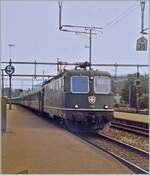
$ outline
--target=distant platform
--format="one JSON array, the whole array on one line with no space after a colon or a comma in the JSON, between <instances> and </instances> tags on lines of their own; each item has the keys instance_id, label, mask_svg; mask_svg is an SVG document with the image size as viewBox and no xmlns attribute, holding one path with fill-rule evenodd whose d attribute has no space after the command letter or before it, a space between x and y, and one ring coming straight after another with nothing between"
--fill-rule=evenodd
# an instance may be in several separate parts
<instances>
[{"instance_id":1,"label":"distant platform","mask_svg":"<svg viewBox=\"0 0 150 175\"><path fill-rule=\"evenodd\" d=\"M140 114L132 113L118 112L114 112L114 117L117 118L121 119L125 119L138 122L149 123L149 115Z\"/></svg>"},{"instance_id":2,"label":"distant platform","mask_svg":"<svg viewBox=\"0 0 150 175\"><path fill-rule=\"evenodd\" d=\"M107 154L102 151L99 151L72 134L66 131L55 126L51 123L37 116L24 108L19 106L13 105L11 110L7 110L7 132L2 135L2 173L61 173L101 173L122 174L120 173L129 174L133 173L127 168L123 165L117 160L111 156Z\"/></svg>"}]
</instances>

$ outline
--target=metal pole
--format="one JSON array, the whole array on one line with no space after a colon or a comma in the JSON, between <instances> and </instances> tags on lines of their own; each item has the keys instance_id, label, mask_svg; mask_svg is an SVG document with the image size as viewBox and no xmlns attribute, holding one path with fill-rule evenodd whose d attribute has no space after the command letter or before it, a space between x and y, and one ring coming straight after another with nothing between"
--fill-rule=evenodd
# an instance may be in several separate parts
<instances>
[{"instance_id":1,"label":"metal pole","mask_svg":"<svg viewBox=\"0 0 150 175\"><path fill-rule=\"evenodd\" d=\"M136 77L138 80L140 75L139 72L139 65L137 65L137 73Z\"/></svg>"},{"instance_id":2,"label":"metal pole","mask_svg":"<svg viewBox=\"0 0 150 175\"><path fill-rule=\"evenodd\" d=\"M22 92L23 90L23 79L22 81Z\"/></svg>"},{"instance_id":3,"label":"metal pole","mask_svg":"<svg viewBox=\"0 0 150 175\"><path fill-rule=\"evenodd\" d=\"M146 1L145 0L141 0L140 5L141 3L141 31L142 35L144 31L144 13L145 5Z\"/></svg>"},{"instance_id":4,"label":"metal pole","mask_svg":"<svg viewBox=\"0 0 150 175\"><path fill-rule=\"evenodd\" d=\"M9 110L11 110L13 108L11 107L11 79L12 79L12 75L9 75ZM9 64L11 65L11 58ZM10 52L10 53L12 53ZM11 47L10 47L11 48ZM11 50L11 49L10 50Z\"/></svg>"},{"instance_id":5,"label":"metal pole","mask_svg":"<svg viewBox=\"0 0 150 175\"><path fill-rule=\"evenodd\" d=\"M12 54L11 47L15 47L15 45L14 44L10 44L8 45L10 49L9 56L10 60L12 56Z\"/></svg>"},{"instance_id":6,"label":"metal pole","mask_svg":"<svg viewBox=\"0 0 150 175\"><path fill-rule=\"evenodd\" d=\"M137 101L136 109L137 114L139 110L139 96L138 87L136 87L136 103Z\"/></svg>"},{"instance_id":7,"label":"metal pole","mask_svg":"<svg viewBox=\"0 0 150 175\"><path fill-rule=\"evenodd\" d=\"M12 77L13 76L9 75L9 110L11 110L12 109L11 104L11 81Z\"/></svg>"},{"instance_id":8,"label":"metal pole","mask_svg":"<svg viewBox=\"0 0 150 175\"><path fill-rule=\"evenodd\" d=\"M131 85L129 85L129 109L131 106Z\"/></svg>"},{"instance_id":9,"label":"metal pole","mask_svg":"<svg viewBox=\"0 0 150 175\"><path fill-rule=\"evenodd\" d=\"M141 19L141 33L143 33L144 23L144 14L142 10Z\"/></svg>"},{"instance_id":10,"label":"metal pole","mask_svg":"<svg viewBox=\"0 0 150 175\"><path fill-rule=\"evenodd\" d=\"M12 75L9 75L9 110L13 109L12 108L11 103L11 83ZM10 59L9 63L11 66L12 61L11 60L12 56L11 47L14 47L16 45L12 44L7 45L9 46L10 50Z\"/></svg>"},{"instance_id":11,"label":"metal pole","mask_svg":"<svg viewBox=\"0 0 150 175\"><path fill-rule=\"evenodd\" d=\"M59 58L57 58L57 74L59 74Z\"/></svg>"},{"instance_id":12,"label":"metal pole","mask_svg":"<svg viewBox=\"0 0 150 175\"><path fill-rule=\"evenodd\" d=\"M33 89L33 76L32 78L32 91Z\"/></svg>"},{"instance_id":13,"label":"metal pole","mask_svg":"<svg viewBox=\"0 0 150 175\"><path fill-rule=\"evenodd\" d=\"M35 76L35 80L36 78L36 59L34 65L35 63L35 74L34 72Z\"/></svg>"},{"instance_id":14,"label":"metal pole","mask_svg":"<svg viewBox=\"0 0 150 175\"><path fill-rule=\"evenodd\" d=\"M136 111L138 114L139 106L139 96L138 87L136 87L136 105L137 103L136 107ZM137 73L136 77L138 80L140 75L139 74L139 65L137 65Z\"/></svg>"},{"instance_id":15,"label":"metal pole","mask_svg":"<svg viewBox=\"0 0 150 175\"><path fill-rule=\"evenodd\" d=\"M116 81L117 73L117 63L115 63L115 79Z\"/></svg>"},{"instance_id":16,"label":"metal pole","mask_svg":"<svg viewBox=\"0 0 150 175\"><path fill-rule=\"evenodd\" d=\"M1 69L2 73L2 98L4 95L4 69Z\"/></svg>"},{"instance_id":17,"label":"metal pole","mask_svg":"<svg viewBox=\"0 0 150 175\"><path fill-rule=\"evenodd\" d=\"M44 83L44 70L43 71L43 78L42 76L43 79L42 79Z\"/></svg>"},{"instance_id":18,"label":"metal pole","mask_svg":"<svg viewBox=\"0 0 150 175\"><path fill-rule=\"evenodd\" d=\"M59 6L59 30L63 29L62 28L61 23L61 18L62 14L61 16L62 12L62 2L60 1L58 2Z\"/></svg>"},{"instance_id":19,"label":"metal pole","mask_svg":"<svg viewBox=\"0 0 150 175\"><path fill-rule=\"evenodd\" d=\"M90 29L89 42L90 42L89 53L89 62L90 66L89 67L91 71L91 56L92 42L92 29Z\"/></svg>"},{"instance_id":20,"label":"metal pole","mask_svg":"<svg viewBox=\"0 0 150 175\"><path fill-rule=\"evenodd\" d=\"M9 57L11 60L11 49L12 45L10 43L9 45L9 49L10 47L9 52Z\"/></svg>"}]
</instances>

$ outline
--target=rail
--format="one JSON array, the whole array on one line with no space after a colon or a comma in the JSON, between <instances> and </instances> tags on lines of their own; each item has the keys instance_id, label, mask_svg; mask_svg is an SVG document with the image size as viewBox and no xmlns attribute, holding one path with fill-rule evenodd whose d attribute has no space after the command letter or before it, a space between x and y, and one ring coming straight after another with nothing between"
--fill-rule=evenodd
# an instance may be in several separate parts
<instances>
[{"instance_id":1,"label":"rail","mask_svg":"<svg viewBox=\"0 0 150 175\"><path fill-rule=\"evenodd\" d=\"M86 136L82 135L83 136L77 135L78 136L85 141L97 148L111 155L117 159L125 165L135 173L142 174L148 174L149 157L149 153L147 152L132 146L124 143L117 140L101 134L99 135Z\"/></svg>"},{"instance_id":2,"label":"rail","mask_svg":"<svg viewBox=\"0 0 150 175\"><path fill-rule=\"evenodd\" d=\"M111 123L111 127L122 130L131 132L137 134L139 134L143 136L147 136L148 138L149 134L149 129L145 128L132 125L126 124L119 122L112 121Z\"/></svg>"}]
</instances>

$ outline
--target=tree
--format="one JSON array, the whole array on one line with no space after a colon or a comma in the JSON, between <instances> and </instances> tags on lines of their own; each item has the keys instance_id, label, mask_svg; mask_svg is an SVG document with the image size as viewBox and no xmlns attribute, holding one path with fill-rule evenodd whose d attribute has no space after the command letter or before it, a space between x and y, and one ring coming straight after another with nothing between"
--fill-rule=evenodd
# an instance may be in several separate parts
<instances>
[{"instance_id":1,"label":"tree","mask_svg":"<svg viewBox=\"0 0 150 175\"><path fill-rule=\"evenodd\" d=\"M141 109L148 109L149 105L149 98L148 94L144 94L140 97L139 101L139 105Z\"/></svg>"},{"instance_id":2,"label":"tree","mask_svg":"<svg viewBox=\"0 0 150 175\"><path fill-rule=\"evenodd\" d=\"M130 103L131 107L132 107L136 108L137 104L137 95L136 97L137 90L135 86L135 81L137 78L136 79L136 74L130 74L129 73L128 78L129 79L124 82L124 86L121 91L122 98L128 105L129 101L129 88L130 90ZM139 97L140 107L143 106L148 106L147 100L148 100L148 95L147 96L147 97L142 97L142 94L148 94L148 80L148 78L149 80L148 75L143 75L145 76L140 75L139 79L141 80L141 87L138 88Z\"/></svg>"}]
</instances>

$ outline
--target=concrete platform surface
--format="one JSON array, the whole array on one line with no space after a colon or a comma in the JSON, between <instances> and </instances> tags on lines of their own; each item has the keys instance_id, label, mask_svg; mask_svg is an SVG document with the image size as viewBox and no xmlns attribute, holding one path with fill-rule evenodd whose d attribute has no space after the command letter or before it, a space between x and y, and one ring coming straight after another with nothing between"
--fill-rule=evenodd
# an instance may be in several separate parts
<instances>
[{"instance_id":1,"label":"concrete platform surface","mask_svg":"<svg viewBox=\"0 0 150 175\"><path fill-rule=\"evenodd\" d=\"M22 107L13 105L11 110L7 110L7 132L2 135L2 173L66 173L112 173L116 174L127 173L131 174L132 173L128 168L123 165L117 160L109 155L103 152L93 148L75 136L64 130L59 128L37 116L31 112Z\"/></svg>"},{"instance_id":2,"label":"concrete platform surface","mask_svg":"<svg viewBox=\"0 0 150 175\"><path fill-rule=\"evenodd\" d=\"M148 123L149 123L149 115L140 114L132 113L118 112L114 112L114 117L117 118L126 119L139 122Z\"/></svg>"}]
</instances>

